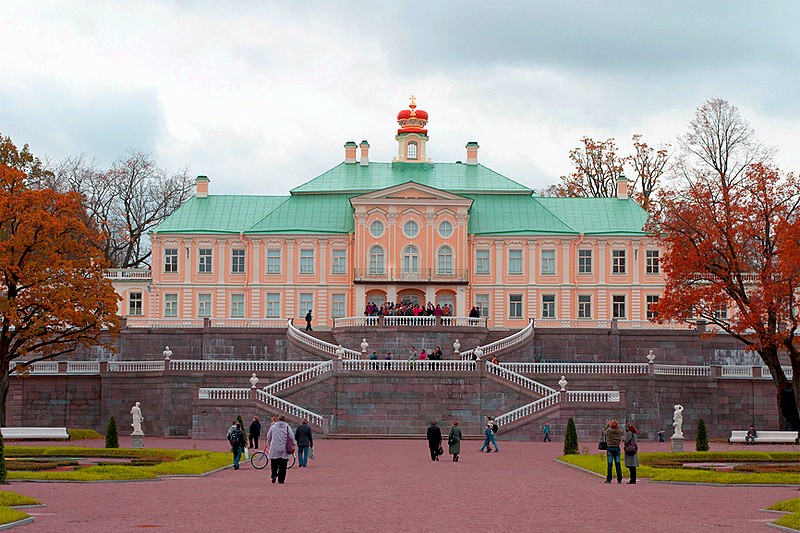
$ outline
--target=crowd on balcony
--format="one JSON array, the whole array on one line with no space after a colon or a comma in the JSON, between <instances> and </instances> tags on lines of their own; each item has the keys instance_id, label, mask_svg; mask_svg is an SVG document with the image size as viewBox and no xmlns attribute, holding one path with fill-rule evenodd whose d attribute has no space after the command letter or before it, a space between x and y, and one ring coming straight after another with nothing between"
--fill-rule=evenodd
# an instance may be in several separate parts
<instances>
[{"instance_id":1,"label":"crowd on balcony","mask_svg":"<svg viewBox=\"0 0 800 533\"><path fill-rule=\"evenodd\" d=\"M435 306L429 301L426 307L418 303L411 303L401 302L399 305L392 302L387 302L379 306L373 302L370 302L365 309L365 316L424 316L447 317L452 315L452 310L448 303L443 305L438 304Z\"/></svg>"}]
</instances>

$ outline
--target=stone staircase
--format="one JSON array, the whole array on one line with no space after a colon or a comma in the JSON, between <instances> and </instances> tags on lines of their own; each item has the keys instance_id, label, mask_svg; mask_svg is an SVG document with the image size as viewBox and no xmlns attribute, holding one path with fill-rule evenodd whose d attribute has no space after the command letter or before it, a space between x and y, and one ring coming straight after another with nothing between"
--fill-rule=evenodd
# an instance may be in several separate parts
<instances>
[{"instance_id":1,"label":"stone staircase","mask_svg":"<svg viewBox=\"0 0 800 533\"><path fill-rule=\"evenodd\" d=\"M333 335L331 331L319 331L316 330L308 332L304 332L320 340L331 344L338 345L339 343Z\"/></svg>"},{"instance_id":2,"label":"stone staircase","mask_svg":"<svg viewBox=\"0 0 800 533\"><path fill-rule=\"evenodd\" d=\"M520 329L505 329L503 330L490 330L487 335L485 339L483 344L484 346L510 336L520 331Z\"/></svg>"}]
</instances>

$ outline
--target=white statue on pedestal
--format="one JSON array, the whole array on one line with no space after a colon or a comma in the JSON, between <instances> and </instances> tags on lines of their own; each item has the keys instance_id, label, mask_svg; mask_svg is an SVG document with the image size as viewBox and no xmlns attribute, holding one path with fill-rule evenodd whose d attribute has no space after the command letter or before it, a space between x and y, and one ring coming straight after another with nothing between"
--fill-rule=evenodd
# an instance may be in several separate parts
<instances>
[{"instance_id":1,"label":"white statue on pedestal","mask_svg":"<svg viewBox=\"0 0 800 533\"><path fill-rule=\"evenodd\" d=\"M363 338L362 341L362 343L360 344L362 352L362 353L366 353L369 346L369 345L365 338Z\"/></svg>"},{"instance_id":2,"label":"white statue on pedestal","mask_svg":"<svg viewBox=\"0 0 800 533\"><path fill-rule=\"evenodd\" d=\"M259 380L259 379L254 371L249 379L250 384L251 382L251 388L255 389Z\"/></svg>"},{"instance_id":3,"label":"white statue on pedestal","mask_svg":"<svg viewBox=\"0 0 800 533\"><path fill-rule=\"evenodd\" d=\"M560 391L566 391L566 387L568 383L568 382L565 377L565 376L562 375L560 381L559 379L558 383L561 388L560 389Z\"/></svg>"},{"instance_id":4,"label":"white statue on pedestal","mask_svg":"<svg viewBox=\"0 0 800 533\"><path fill-rule=\"evenodd\" d=\"M461 345L458 339L456 339L453 344L454 352L456 354L458 354L460 349Z\"/></svg>"},{"instance_id":5,"label":"white statue on pedestal","mask_svg":"<svg viewBox=\"0 0 800 533\"><path fill-rule=\"evenodd\" d=\"M649 350L649 352L646 357L647 357L648 363L653 364L656 358L656 356L653 350Z\"/></svg>"},{"instance_id":6,"label":"white statue on pedestal","mask_svg":"<svg viewBox=\"0 0 800 533\"><path fill-rule=\"evenodd\" d=\"M684 408L679 404L674 406L673 424L675 432L674 433L673 438L683 438L682 427L683 421L682 412Z\"/></svg>"},{"instance_id":7,"label":"white statue on pedestal","mask_svg":"<svg viewBox=\"0 0 800 533\"><path fill-rule=\"evenodd\" d=\"M480 360L483 355L483 349L479 346L477 346L473 351L476 360Z\"/></svg>"},{"instance_id":8,"label":"white statue on pedestal","mask_svg":"<svg viewBox=\"0 0 800 533\"><path fill-rule=\"evenodd\" d=\"M142 415L140 406L140 402L136 402L134 406L131 409L130 413L132 416L133 421L131 425L132 425L133 429L132 435L144 435L143 430L142 432L141 424L144 420Z\"/></svg>"},{"instance_id":9,"label":"white statue on pedestal","mask_svg":"<svg viewBox=\"0 0 800 533\"><path fill-rule=\"evenodd\" d=\"M170 350L169 346L165 346L165 350L162 353L164 357L165 360L169 360L173 354L174 353Z\"/></svg>"},{"instance_id":10,"label":"white statue on pedestal","mask_svg":"<svg viewBox=\"0 0 800 533\"><path fill-rule=\"evenodd\" d=\"M335 351L335 355L337 356L337 359L343 359L345 352L344 348L340 345L339 344Z\"/></svg>"}]
</instances>

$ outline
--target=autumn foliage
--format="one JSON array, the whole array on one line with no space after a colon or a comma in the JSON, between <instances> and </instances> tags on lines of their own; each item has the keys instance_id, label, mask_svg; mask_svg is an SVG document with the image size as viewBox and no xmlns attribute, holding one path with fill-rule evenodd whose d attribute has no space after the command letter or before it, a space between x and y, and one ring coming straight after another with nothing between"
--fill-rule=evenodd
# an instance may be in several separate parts
<instances>
[{"instance_id":1,"label":"autumn foliage","mask_svg":"<svg viewBox=\"0 0 800 533\"><path fill-rule=\"evenodd\" d=\"M26 173L0 163L0 295L0 425L5 425L5 401L8 390L9 363L20 356L30 362L70 352L79 346L87 346L99 343L98 337L103 329L116 330L118 323L116 315L118 298L110 282L103 277L107 263L98 243L102 241L97 231L88 226L78 193L58 193L50 189L30 189L26 183Z\"/></svg>"}]
</instances>

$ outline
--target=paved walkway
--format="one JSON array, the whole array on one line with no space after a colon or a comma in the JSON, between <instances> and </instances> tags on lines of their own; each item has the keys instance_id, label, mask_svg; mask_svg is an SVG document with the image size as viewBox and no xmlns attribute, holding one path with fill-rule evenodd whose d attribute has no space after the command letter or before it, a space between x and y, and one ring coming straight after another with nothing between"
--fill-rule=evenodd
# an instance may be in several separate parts
<instances>
[{"instance_id":1,"label":"paved walkway","mask_svg":"<svg viewBox=\"0 0 800 533\"><path fill-rule=\"evenodd\" d=\"M30 510L36 522L18 529L23 532L122 532L148 530L210 532L241 530L340 532L410 532L434 528L462 532L594 531L689 532L722 530L731 532L776 531L765 525L776 516L758 511L776 501L799 496L796 487L718 487L649 483L642 479L638 485L605 485L603 479L555 462L563 443L500 442L501 453L478 453L479 441L464 441L460 463L453 463L446 455L441 462L430 462L425 440L318 440L310 468L289 470L286 485L270 484L267 470L258 471L247 465L237 472L230 469L202 478L167 478L159 481L91 484L14 482L8 489L40 499L47 507ZM156 439L147 439L147 447L196 448L227 450L226 442ZM669 444L641 443L642 451L666 450ZM595 443L585 444L594 452Z\"/></svg>"}]
</instances>

